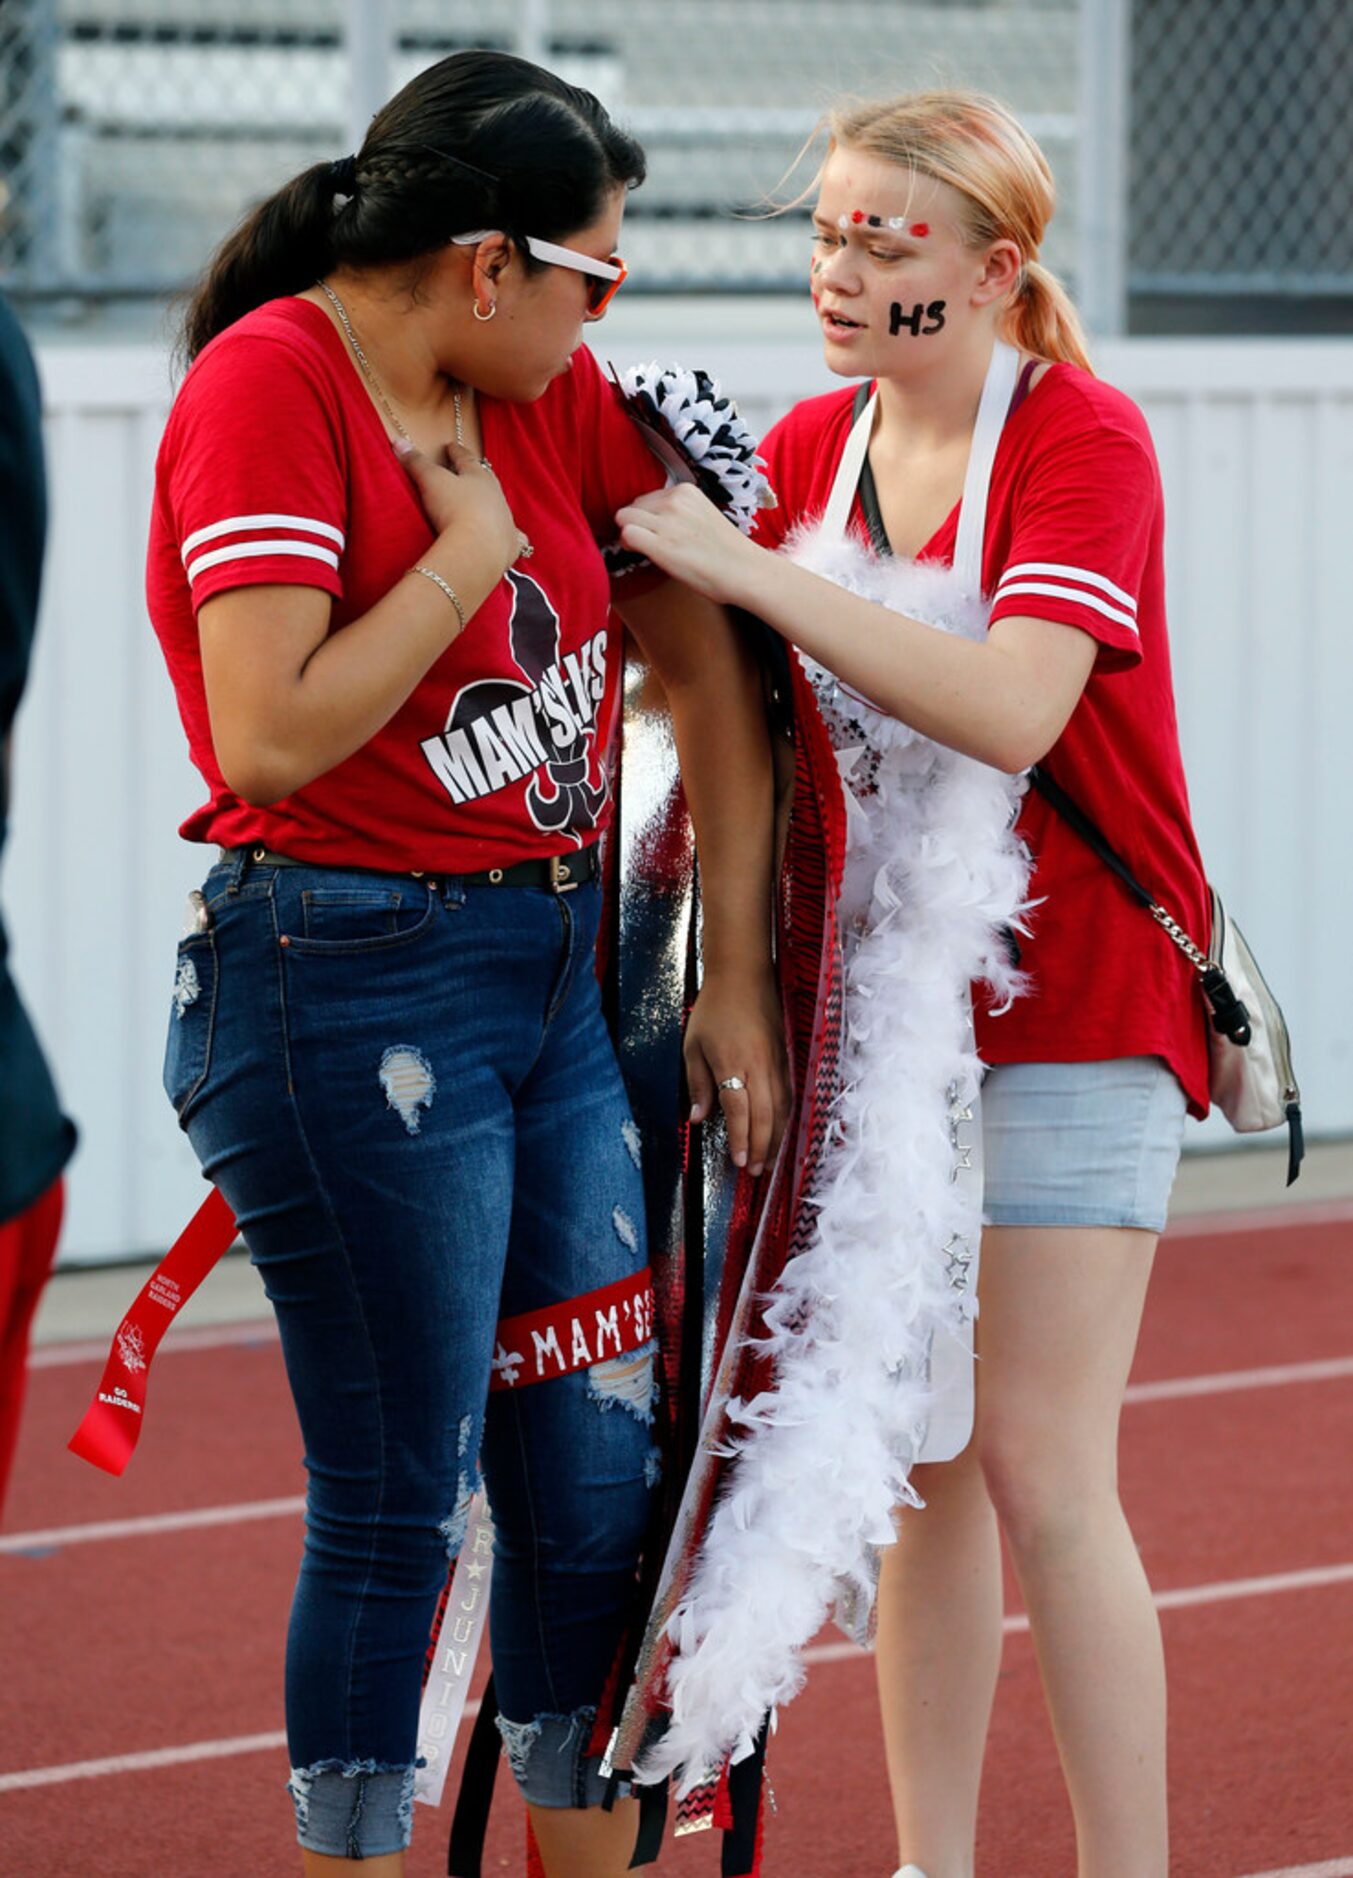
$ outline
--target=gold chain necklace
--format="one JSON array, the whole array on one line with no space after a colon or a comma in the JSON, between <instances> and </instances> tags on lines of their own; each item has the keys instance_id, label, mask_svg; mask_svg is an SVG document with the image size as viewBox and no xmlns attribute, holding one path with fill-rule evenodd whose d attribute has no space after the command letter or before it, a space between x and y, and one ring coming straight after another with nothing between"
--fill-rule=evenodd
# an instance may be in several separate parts
<instances>
[{"instance_id":1,"label":"gold chain necklace","mask_svg":"<svg viewBox=\"0 0 1353 1878\"><path fill-rule=\"evenodd\" d=\"M316 283L327 296L334 307L363 376L390 423L404 440L412 444L410 434L390 403L359 341L342 301L326 280L320 279ZM461 447L465 445L460 388L453 388L453 402L456 444Z\"/></svg>"}]
</instances>

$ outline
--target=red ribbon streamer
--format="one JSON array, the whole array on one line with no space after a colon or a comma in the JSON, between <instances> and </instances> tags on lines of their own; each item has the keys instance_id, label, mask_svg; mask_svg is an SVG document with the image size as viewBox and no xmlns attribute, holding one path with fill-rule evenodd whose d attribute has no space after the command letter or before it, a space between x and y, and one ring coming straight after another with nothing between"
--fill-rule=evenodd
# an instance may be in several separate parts
<instances>
[{"instance_id":1,"label":"red ribbon streamer","mask_svg":"<svg viewBox=\"0 0 1353 1878\"><path fill-rule=\"evenodd\" d=\"M67 1446L74 1454L116 1477L122 1474L135 1450L143 1424L150 1365L166 1329L236 1238L236 1217L215 1187L145 1284L117 1329L95 1397ZM577 1298L499 1322L491 1388L498 1391L547 1379L632 1351L653 1337L655 1304L651 1271L647 1269Z\"/></svg>"},{"instance_id":2,"label":"red ribbon streamer","mask_svg":"<svg viewBox=\"0 0 1353 1878\"><path fill-rule=\"evenodd\" d=\"M498 1320L490 1388L495 1393L563 1375L630 1352L654 1337L655 1301L651 1268L642 1271L607 1286L542 1309Z\"/></svg>"},{"instance_id":3,"label":"red ribbon streamer","mask_svg":"<svg viewBox=\"0 0 1353 1878\"><path fill-rule=\"evenodd\" d=\"M73 1453L116 1477L122 1475L140 1437L151 1361L167 1328L236 1237L236 1219L220 1192L214 1187L137 1296L115 1334L101 1380L90 1407L68 1444Z\"/></svg>"}]
</instances>

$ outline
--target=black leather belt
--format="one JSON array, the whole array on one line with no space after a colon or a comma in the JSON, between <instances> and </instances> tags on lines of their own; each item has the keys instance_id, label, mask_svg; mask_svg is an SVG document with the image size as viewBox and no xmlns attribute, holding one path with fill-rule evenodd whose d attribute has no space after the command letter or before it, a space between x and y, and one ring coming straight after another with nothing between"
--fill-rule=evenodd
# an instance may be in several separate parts
<instances>
[{"instance_id":1,"label":"black leather belt","mask_svg":"<svg viewBox=\"0 0 1353 1878\"><path fill-rule=\"evenodd\" d=\"M437 878L454 878L467 885L541 888L557 894L567 892L600 876L596 843L585 848L560 855L524 860L498 868L438 875L432 870L387 870L341 866L340 872L362 872L420 880L434 886ZM336 864L304 861L261 847L247 847L242 850L251 865L274 867L332 867ZM221 849L222 859L232 859L240 850Z\"/></svg>"}]
</instances>

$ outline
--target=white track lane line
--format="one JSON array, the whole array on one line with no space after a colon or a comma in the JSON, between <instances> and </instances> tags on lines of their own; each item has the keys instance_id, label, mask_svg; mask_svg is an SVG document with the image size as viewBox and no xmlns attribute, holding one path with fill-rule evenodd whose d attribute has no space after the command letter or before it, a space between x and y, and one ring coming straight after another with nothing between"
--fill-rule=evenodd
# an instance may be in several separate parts
<instances>
[{"instance_id":1,"label":"white track lane line","mask_svg":"<svg viewBox=\"0 0 1353 1878\"><path fill-rule=\"evenodd\" d=\"M1325 1202L1295 1203L1248 1211L1212 1212L1181 1216L1167 1228L1166 1242L1195 1238L1308 1229L1333 1224L1353 1223L1353 1199L1338 1199ZM274 1318L262 1317L234 1324L194 1326L176 1331L162 1344L160 1354L183 1354L226 1347L237 1347L277 1341L278 1333ZM108 1338L39 1345L30 1352L29 1367L34 1370L103 1360L108 1355Z\"/></svg>"},{"instance_id":2,"label":"white track lane line","mask_svg":"<svg viewBox=\"0 0 1353 1878\"><path fill-rule=\"evenodd\" d=\"M299 1497L0 1536L0 1554L129 1536L191 1529L297 1514L305 1504ZM173 1748L0 1774L0 1793L285 1748L285 1734L278 1732L187 1744ZM1155 1401L1259 1387L1353 1376L1352 1358L1133 1385L1126 1393L1127 1403ZM1353 1564L1175 1590L1155 1595L1157 1608L1168 1609L1353 1581ZM1338 1203L1325 1207L1274 1209L1247 1215L1201 1215L1179 1221L1170 1232L1176 1238L1353 1221L1353 1207ZM164 1343L163 1350L175 1354L276 1341L277 1330L271 1319L230 1326L186 1329ZM30 1354L30 1368L47 1368L98 1360L106 1355L106 1341L92 1341L41 1346ZM1353 1878L1353 1858L1256 1874L1253 1878ZM869 1654L848 1641L804 1651L805 1665L864 1657ZM1004 1619L1007 1635L1028 1630L1027 1618L1018 1614ZM478 1713L477 1698L466 1704L466 1718Z\"/></svg>"},{"instance_id":3,"label":"white track lane line","mask_svg":"<svg viewBox=\"0 0 1353 1878\"><path fill-rule=\"evenodd\" d=\"M1251 1875L1251 1878L1353 1878L1353 1858L1344 1858L1298 1867L1288 1867Z\"/></svg>"},{"instance_id":4,"label":"white track lane line","mask_svg":"<svg viewBox=\"0 0 1353 1878\"><path fill-rule=\"evenodd\" d=\"M1321 1588L1353 1582L1353 1561L1339 1565L1175 1589L1154 1593L1153 1601L1158 1609L1170 1610L1277 1593ZM867 1658L873 1653L852 1642L844 1641L805 1650L801 1658L806 1665ZM1005 1635L1026 1633L1029 1627L1026 1614L1018 1613L1004 1617L1003 1628Z\"/></svg>"},{"instance_id":5,"label":"white track lane line","mask_svg":"<svg viewBox=\"0 0 1353 1878\"><path fill-rule=\"evenodd\" d=\"M285 1736L279 1733L231 1738L62 1765L0 1773L0 1793L62 1783L66 1781L157 1769L191 1762L276 1749L285 1745ZM1170 1609L1353 1581L1353 1561L1344 1565L1179 1589L1155 1595L1157 1608ZM806 1650L802 1659L807 1666L845 1660L865 1661L872 1653L846 1641ZM1263 1874L1258 1878L1353 1878L1353 1861ZM1007 1635L1028 1630L1027 1617L1017 1613L1003 1620ZM477 1714L480 1702L473 1698L465 1707L466 1718Z\"/></svg>"},{"instance_id":6,"label":"white track lane line","mask_svg":"<svg viewBox=\"0 0 1353 1878\"><path fill-rule=\"evenodd\" d=\"M1295 1203L1245 1211L1224 1211L1185 1215L1168 1225L1166 1241L1234 1234L1308 1229L1332 1224L1353 1223L1353 1199L1338 1199L1324 1202ZM277 1341L276 1321L270 1317L229 1325L182 1328L164 1341L160 1354L185 1354L193 1351ZM39 1369L100 1360L107 1356L109 1338L40 1345L30 1352L29 1368Z\"/></svg>"},{"instance_id":7,"label":"white track lane line","mask_svg":"<svg viewBox=\"0 0 1353 1878\"><path fill-rule=\"evenodd\" d=\"M300 1514L305 1510L303 1495L249 1503L240 1503L154 1515L0 1535L0 1554L17 1554L77 1544L211 1527Z\"/></svg>"},{"instance_id":8,"label":"white track lane line","mask_svg":"<svg viewBox=\"0 0 1353 1878\"><path fill-rule=\"evenodd\" d=\"M183 1744L177 1747L0 1774L0 1793L62 1784L68 1781L147 1771L208 1760L264 1752L286 1751L286 1733L280 1731ZM464 1719L471 1719L479 1713L480 1698L472 1698L465 1704Z\"/></svg>"},{"instance_id":9,"label":"white track lane line","mask_svg":"<svg viewBox=\"0 0 1353 1878\"><path fill-rule=\"evenodd\" d=\"M0 1535L0 1556L74 1544L170 1532L294 1514L304 1508L300 1497L182 1511L81 1525ZM1353 1378L1353 1356L1241 1371L1163 1380L1129 1386L1124 1403L1133 1405L1269 1387Z\"/></svg>"},{"instance_id":10,"label":"white track lane line","mask_svg":"<svg viewBox=\"0 0 1353 1878\"><path fill-rule=\"evenodd\" d=\"M1353 1376L1353 1356L1180 1378L1174 1378L1129 1385L1125 1393L1124 1404L1135 1404L1293 1384L1342 1379Z\"/></svg>"}]
</instances>

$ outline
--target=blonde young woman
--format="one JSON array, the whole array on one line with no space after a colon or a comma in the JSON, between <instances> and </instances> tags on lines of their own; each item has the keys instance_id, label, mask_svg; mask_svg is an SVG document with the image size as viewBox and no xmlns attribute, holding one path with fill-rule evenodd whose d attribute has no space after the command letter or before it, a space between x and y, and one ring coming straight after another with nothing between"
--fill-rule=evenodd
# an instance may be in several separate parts
<instances>
[{"instance_id":1,"label":"blonde young woman","mask_svg":"<svg viewBox=\"0 0 1353 1878\"><path fill-rule=\"evenodd\" d=\"M763 449L781 505L748 542L688 487L647 495L620 512L624 541L708 596L760 614L851 699L851 735L885 750L887 718L1007 772L1038 764L1097 820L1140 875L1205 927L1204 886L1179 755L1163 602L1161 489L1149 433L1132 402L1091 375L1073 308L1037 258L1055 196L1045 158L1004 107L976 95L939 92L836 113L814 214L812 292L830 369L878 390L872 416L853 388L805 402L772 431ZM1021 1583L1075 1820L1081 1878L1162 1878L1167 1868L1165 1680L1158 1620L1116 1489L1117 1422L1186 1116L1207 1109L1205 1032L1188 965L1039 794L1028 793L1018 827L1034 862L1023 957L1028 992L1000 1015L977 1000L986 1183L974 1438L955 1461L915 1469L925 1511L907 1515L882 1570L876 1657L903 1878L966 1878L972 1873L979 1780L1001 1646L1001 1531ZM975 424L995 404L998 435L978 545L989 629L977 640L941 632L796 565L794 529L821 518L855 426L869 433L849 530L862 548L942 569L954 561ZM850 785L868 790L868 760Z\"/></svg>"}]
</instances>

